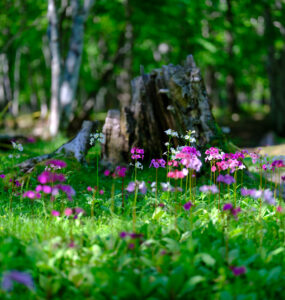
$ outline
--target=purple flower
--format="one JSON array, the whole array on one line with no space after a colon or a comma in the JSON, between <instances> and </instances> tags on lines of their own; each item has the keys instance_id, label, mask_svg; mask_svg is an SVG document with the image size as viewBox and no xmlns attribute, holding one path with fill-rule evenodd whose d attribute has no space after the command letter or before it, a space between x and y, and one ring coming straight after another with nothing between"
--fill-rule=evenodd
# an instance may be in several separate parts
<instances>
[{"instance_id":1,"label":"purple flower","mask_svg":"<svg viewBox=\"0 0 285 300\"><path fill-rule=\"evenodd\" d=\"M128 233L126 232L121 232L120 234L120 238L124 239L124 238L128 236Z\"/></svg>"},{"instance_id":2,"label":"purple flower","mask_svg":"<svg viewBox=\"0 0 285 300\"><path fill-rule=\"evenodd\" d=\"M149 167L153 166L154 168L158 168L160 167L165 168L166 162L164 159L152 159Z\"/></svg>"},{"instance_id":3,"label":"purple flower","mask_svg":"<svg viewBox=\"0 0 285 300\"><path fill-rule=\"evenodd\" d=\"M210 185L212 186L204 185L202 186L201 186L199 190L204 193L210 193L215 194L219 192L219 191L216 185Z\"/></svg>"},{"instance_id":4,"label":"purple flower","mask_svg":"<svg viewBox=\"0 0 285 300\"><path fill-rule=\"evenodd\" d=\"M7 176L5 174L1 174L0 177L1 178L5 178Z\"/></svg>"},{"instance_id":5,"label":"purple flower","mask_svg":"<svg viewBox=\"0 0 285 300\"><path fill-rule=\"evenodd\" d=\"M56 185L55 185L52 191L52 195L57 195L59 190L63 191L71 202L73 196L76 194L74 189L69 185L66 185L58 184Z\"/></svg>"},{"instance_id":6,"label":"purple flower","mask_svg":"<svg viewBox=\"0 0 285 300\"><path fill-rule=\"evenodd\" d=\"M235 181L234 177L233 177L230 175L229 174L223 175L220 174L217 178L217 182L221 182L225 183L229 185L233 183L235 183Z\"/></svg>"},{"instance_id":7,"label":"purple flower","mask_svg":"<svg viewBox=\"0 0 285 300\"><path fill-rule=\"evenodd\" d=\"M4 274L2 281L2 289L6 291L10 291L13 290L13 286L14 282L16 282L24 285L28 288L32 290L34 289L34 285L33 280L30 274L26 272L21 272L16 270L12 270Z\"/></svg>"},{"instance_id":8,"label":"purple flower","mask_svg":"<svg viewBox=\"0 0 285 300\"><path fill-rule=\"evenodd\" d=\"M131 193L132 192L134 192L135 188L135 182L130 182L127 187L126 190Z\"/></svg>"},{"instance_id":9,"label":"purple flower","mask_svg":"<svg viewBox=\"0 0 285 300\"><path fill-rule=\"evenodd\" d=\"M135 245L134 243L130 243L128 246L129 249L134 249Z\"/></svg>"},{"instance_id":10,"label":"purple flower","mask_svg":"<svg viewBox=\"0 0 285 300\"><path fill-rule=\"evenodd\" d=\"M230 203L228 203L223 206L223 211L230 210L234 209L233 208L233 205Z\"/></svg>"},{"instance_id":11,"label":"purple flower","mask_svg":"<svg viewBox=\"0 0 285 300\"><path fill-rule=\"evenodd\" d=\"M237 267L232 267L234 266L230 267L230 269L231 269L234 276L239 276L246 273L246 268L245 266Z\"/></svg>"},{"instance_id":12,"label":"purple flower","mask_svg":"<svg viewBox=\"0 0 285 300\"><path fill-rule=\"evenodd\" d=\"M190 209L193 205L191 201L189 201L185 204L183 205L185 206L183 206L185 210L190 210Z\"/></svg>"}]
</instances>

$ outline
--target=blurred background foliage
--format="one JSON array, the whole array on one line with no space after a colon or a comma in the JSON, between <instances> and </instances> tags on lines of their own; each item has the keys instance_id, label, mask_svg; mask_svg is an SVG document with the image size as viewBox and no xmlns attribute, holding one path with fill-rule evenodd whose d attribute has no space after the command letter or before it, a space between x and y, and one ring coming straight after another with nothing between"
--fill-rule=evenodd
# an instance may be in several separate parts
<instances>
[{"instance_id":1,"label":"blurred background foliage","mask_svg":"<svg viewBox=\"0 0 285 300\"><path fill-rule=\"evenodd\" d=\"M193 54L196 62L201 69L215 114L222 124L226 126L235 122L246 122L254 117L258 124L259 131L272 130L281 136L285 134L285 93L283 87L285 83L285 0L262 0L258 1L240 0L143 0L97 0L92 7L85 25L82 59L76 97L73 106L72 128L76 128L83 119L104 118L107 109L119 107L120 101L130 93L130 79L139 75L143 65L145 73L169 63L180 64L188 54ZM47 15L48 1L36 0L1 0L0 5L0 107L2 112L10 104L1 125L3 129L19 127L24 114L31 115L39 121L37 128L47 120L50 107L51 89L51 56L49 48L49 27ZM59 23L61 54L64 58L68 49L72 18L70 12L69 0L57 0ZM13 109L13 102L19 102L19 109ZM23 122L27 128L32 125L28 122Z\"/></svg>"}]
</instances>

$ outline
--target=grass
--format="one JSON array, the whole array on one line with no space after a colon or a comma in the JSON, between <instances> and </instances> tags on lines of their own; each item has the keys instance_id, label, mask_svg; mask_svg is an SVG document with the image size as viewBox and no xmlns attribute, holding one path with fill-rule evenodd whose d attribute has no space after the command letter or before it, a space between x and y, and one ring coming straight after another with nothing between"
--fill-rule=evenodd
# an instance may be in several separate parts
<instances>
[{"instance_id":1,"label":"grass","mask_svg":"<svg viewBox=\"0 0 285 300\"><path fill-rule=\"evenodd\" d=\"M134 194L125 192L125 210L121 206L121 178L114 179L103 175L103 169L99 169L99 185L105 194L94 197L93 193L86 190L88 186L94 187L97 181L96 156L99 148L92 148L87 158L89 167L84 167L71 160L66 161L68 166L64 171L67 181L76 191L73 201L69 201L63 194L57 195L55 201L50 202L50 195L34 200L21 197L24 191L35 188L37 184L37 175L44 169L43 165L38 166L34 172L18 180L25 182L24 186L16 190L8 180L11 173L11 169L5 173L7 178L1 179L0 212L0 281L11 269L25 272L33 278L34 288L30 289L20 283L15 282L11 292L0 288L0 299L197 299L270 299L282 297L285 280L285 268L284 253L285 249L284 212L277 213L275 206L262 204L261 209L259 200L241 196L240 188L245 186L258 188L259 180L254 180L238 172L236 191L234 184L229 187L221 183L221 206L226 203L234 203L235 199L241 210L236 219L227 211L218 211L218 195L207 195L199 192L199 185L210 184L209 170L197 178L197 187L192 186L191 194L185 191L185 179L183 179L183 192L164 192L159 189L157 201L165 206L155 208L156 198L150 187L151 182L155 181L155 170L146 164L143 171L138 170L137 179L147 181L148 191L145 195L138 193L136 208L136 218L135 235L129 235L124 233L133 233L133 222L132 209ZM1 164L6 168L28 157L50 151L63 142L61 138L55 144L40 142L24 146L24 152L20 158L8 159L10 152L2 153ZM76 219L67 216L55 217L50 212L55 209L62 214L67 207L81 207L86 211ZM161 168L158 171L158 182L166 182L166 170ZM133 169L128 169L125 185L134 178ZM182 205L190 200L195 204L190 210L185 210ZM235 275L233 268L245 267L243 274ZM94 206L94 217L90 216ZM170 183L175 184L172 178Z\"/></svg>"}]
</instances>

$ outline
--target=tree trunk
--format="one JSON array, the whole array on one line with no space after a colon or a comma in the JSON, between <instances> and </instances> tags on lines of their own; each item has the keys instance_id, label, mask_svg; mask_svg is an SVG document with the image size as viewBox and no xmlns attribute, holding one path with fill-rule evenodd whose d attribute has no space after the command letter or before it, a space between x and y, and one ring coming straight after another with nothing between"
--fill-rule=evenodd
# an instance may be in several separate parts
<instances>
[{"instance_id":1,"label":"tree trunk","mask_svg":"<svg viewBox=\"0 0 285 300\"><path fill-rule=\"evenodd\" d=\"M285 92L284 88L285 84L285 50L284 46L279 54L277 56L276 49L274 46L274 39L276 38L276 34L272 19L271 8L268 6L265 11L265 35L268 41L267 69L269 81L270 93L271 118L273 126L277 133L282 136L285 136L285 119L284 117L285 113ZM285 35L283 35L284 40L285 39Z\"/></svg>"},{"instance_id":2,"label":"tree trunk","mask_svg":"<svg viewBox=\"0 0 285 300\"><path fill-rule=\"evenodd\" d=\"M48 7L49 29L50 40L49 40L51 56L51 99L50 110L49 129L50 135L54 136L58 133L60 121L60 111L59 94L60 86L61 66L61 62L59 42L59 34L58 21L57 10L55 0L49 0Z\"/></svg>"},{"instance_id":3,"label":"tree trunk","mask_svg":"<svg viewBox=\"0 0 285 300\"><path fill-rule=\"evenodd\" d=\"M86 18L93 3L93 0L85 0L83 5L79 0L71 0L71 6L73 13L73 17L70 41L68 52L64 65L61 64L61 57L59 43L59 22L56 9L55 0L49 0L48 13L49 11L50 33L50 43L52 71L52 93L51 104L50 127L50 134L54 137L57 133L61 124L65 127L68 125L72 111L72 105L74 100L77 87L83 46L84 25Z\"/></svg>"},{"instance_id":4,"label":"tree trunk","mask_svg":"<svg viewBox=\"0 0 285 300\"><path fill-rule=\"evenodd\" d=\"M16 52L15 62L14 73L14 81L13 98L11 110L13 116L17 116L19 112L19 105L20 87L20 68L21 62L22 48L18 48Z\"/></svg>"},{"instance_id":5,"label":"tree trunk","mask_svg":"<svg viewBox=\"0 0 285 300\"><path fill-rule=\"evenodd\" d=\"M160 69L155 69L149 74L144 74L142 69L141 75L132 81L132 97L130 106L122 106L120 111L109 111L103 127L103 132L106 137L106 141L102 149L104 162L113 164L117 164L128 161L130 149L134 146L145 148L146 158L156 158L161 157L165 147L164 143L168 141L168 138L164 131L170 128L178 132L179 136L185 135L187 130L196 130L195 135L198 147L202 148L211 143L216 136L219 143L223 138L217 127L211 112L207 95L201 75L191 55L189 55L183 66L175 66L171 64ZM174 143L178 144L177 139Z\"/></svg>"},{"instance_id":6,"label":"tree trunk","mask_svg":"<svg viewBox=\"0 0 285 300\"><path fill-rule=\"evenodd\" d=\"M235 79L234 62L233 64L234 56L233 48L234 44L233 25L234 19L232 9L232 4L231 0L226 0L227 5L226 18L228 24L228 29L226 32L227 49L228 59L228 63L230 67L229 70L228 74L226 78L226 84L227 100L229 104L231 112L234 113L239 111L237 94L236 90Z\"/></svg>"}]
</instances>

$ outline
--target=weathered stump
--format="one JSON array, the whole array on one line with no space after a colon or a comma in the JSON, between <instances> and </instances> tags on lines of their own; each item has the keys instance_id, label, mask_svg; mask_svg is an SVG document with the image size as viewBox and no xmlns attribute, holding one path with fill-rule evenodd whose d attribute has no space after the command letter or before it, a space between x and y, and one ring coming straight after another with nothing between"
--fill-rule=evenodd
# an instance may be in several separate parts
<instances>
[{"instance_id":1,"label":"weathered stump","mask_svg":"<svg viewBox=\"0 0 285 300\"><path fill-rule=\"evenodd\" d=\"M119 111L112 110L108 112L103 128L103 132L106 136L106 141L102 148L103 156L104 161L114 164L119 164L128 160L130 150L134 145L145 149L146 158L154 157L159 158L165 150L164 143L169 140L164 131L170 129L177 131L181 135L185 135L187 130L194 130L198 148L202 148L216 140L214 144L224 139L212 115L207 94L201 74L194 61L193 56L189 54L183 66L175 66L171 64L158 69L153 70L150 74L146 74L142 71L140 76L136 78L132 81L132 97L128 106L124 105Z\"/></svg>"}]
</instances>

